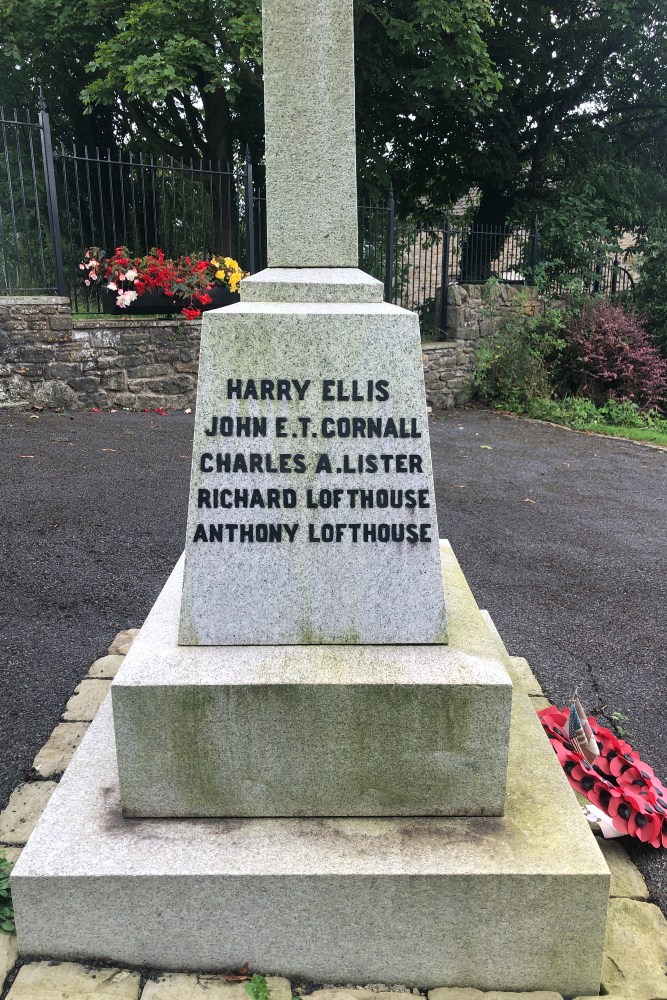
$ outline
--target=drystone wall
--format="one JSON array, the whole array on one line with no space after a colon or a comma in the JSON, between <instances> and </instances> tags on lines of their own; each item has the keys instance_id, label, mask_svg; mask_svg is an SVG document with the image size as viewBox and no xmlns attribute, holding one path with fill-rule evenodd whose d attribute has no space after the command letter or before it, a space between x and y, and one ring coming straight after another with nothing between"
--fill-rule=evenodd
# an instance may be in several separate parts
<instances>
[{"instance_id":1,"label":"drystone wall","mask_svg":"<svg viewBox=\"0 0 667 1000\"><path fill-rule=\"evenodd\" d=\"M464 404L471 396L476 352L479 342L497 333L506 323L511 315L531 316L539 306L540 301L538 291L525 286L500 283L494 287L470 284L450 285L447 290L447 298L445 339L423 343L423 356L427 401L434 411L447 409ZM440 315L439 302L436 302L436 315Z\"/></svg>"},{"instance_id":2,"label":"drystone wall","mask_svg":"<svg viewBox=\"0 0 667 1000\"><path fill-rule=\"evenodd\" d=\"M151 317L124 317L104 316L82 319L73 318L67 297L7 297L0 299L0 409L60 408L71 409L86 407L142 409L159 407L179 409L195 405L201 323L176 317L162 321ZM464 404L470 396L476 348L480 340L499 330L516 306L516 296L525 289L509 285L497 285L490 298L481 285L449 285L445 339L423 342L423 355L427 402L434 411ZM522 300L522 311L530 314L539 300L532 292Z\"/></svg>"},{"instance_id":3,"label":"drystone wall","mask_svg":"<svg viewBox=\"0 0 667 1000\"><path fill-rule=\"evenodd\" d=\"M28 409L34 407L71 409L85 407L144 409L158 407L173 409L190 407L195 399L201 323L177 317L173 319L109 317L73 319L68 299L58 297L18 298L0 299L0 408Z\"/></svg>"}]
</instances>

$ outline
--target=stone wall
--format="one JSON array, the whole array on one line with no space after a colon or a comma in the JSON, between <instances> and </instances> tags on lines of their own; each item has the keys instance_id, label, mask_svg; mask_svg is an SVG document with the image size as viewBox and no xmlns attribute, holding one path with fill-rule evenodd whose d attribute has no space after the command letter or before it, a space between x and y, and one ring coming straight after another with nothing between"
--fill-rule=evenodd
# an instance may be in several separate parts
<instances>
[{"instance_id":1,"label":"stone wall","mask_svg":"<svg viewBox=\"0 0 667 1000\"><path fill-rule=\"evenodd\" d=\"M422 348L427 404L435 411L449 409L465 404L471 396L473 370L476 341L461 341L423 342Z\"/></svg>"},{"instance_id":2,"label":"stone wall","mask_svg":"<svg viewBox=\"0 0 667 1000\"><path fill-rule=\"evenodd\" d=\"M448 286L445 339L434 342L426 341L422 344L427 401L434 410L443 410L464 404L471 396L476 350L480 341L498 332L513 314L532 316L539 303L538 291L522 285L499 284L493 288L471 284L459 284ZM439 315L439 306L437 302L435 315ZM522 297L520 307L517 298L521 293Z\"/></svg>"},{"instance_id":3,"label":"stone wall","mask_svg":"<svg viewBox=\"0 0 667 1000\"><path fill-rule=\"evenodd\" d=\"M477 341L496 333L506 322L512 312L518 309L517 297L521 296L521 313L528 316L533 314L540 300L537 289L522 285L502 283L493 286L475 284L460 284L447 286L447 319L446 340Z\"/></svg>"},{"instance_id":4,"label":"stone wall","mask_svg":"<svg viewBox=\"0 0 667 1000\"><path fill-rule=\"evenodd\" d=\"M195 398L201 323L197 321L187 322L181 316L166 320L107 316L84 319L73 319L68 299L56 297L0 298L0 408L73 408L97 406L136 409L162 407L173 409L191 406Z\"/></svg>"},{"instance_id":5,"label":"stone wall","mask_svg":"<svg viewBox=\"0 0 667 1000\"><path fill-rule=\"evenodd\" d=\"M0 298L0 409L109 407L139 410L157 407L175 409L191 407L195 402L201 322L176 317L162 321L149 317L103 316L85 319L73 319L68 299L56 297ZM498 330L517 306L516 297L524 287L498 284L490 300L482 285L453 285L448 288L446 339L422 344L428 406L437 411L464 404L470 395L477 343ZM522 311L531 314L538 302L537 292L528 289L529 299L521 304Z\"/></svg>"}]
</instances>

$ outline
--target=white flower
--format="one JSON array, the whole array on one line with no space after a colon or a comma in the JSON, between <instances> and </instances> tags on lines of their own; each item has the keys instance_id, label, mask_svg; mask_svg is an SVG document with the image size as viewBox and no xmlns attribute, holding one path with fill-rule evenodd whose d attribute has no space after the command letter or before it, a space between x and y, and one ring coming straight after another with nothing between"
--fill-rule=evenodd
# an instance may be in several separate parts
<instances>
[{"instance_id":1,"label":"white flower","mask_svg":"<svg viewBox=\"0 0 667 1000\"><path fill-rule=\"evenodd\" d=\"M90 280L86 279L84 283L85 283L86 286L89 286L91 284Z\"/></svg>"},{"instance_id":2,"label":"white flower","mask_svg":"<svg viewBox=\"0 0 667 1000\"><path fill-rule=\"evenodd\" d=\"M96 271L92 270L89 273L89 278L92 280L96 280L98 276Z\"/></svg>"},{"instance_id":3,"label":"white flower","mask_svg":"<svg viewBox=\"0 0 667 1000\"><path fill-rule=\"evenodd\" d=\"M117 289L117 285L114 281L109 281L106 286L109 290L114 291L118 290Z\"/></svg>"},{"instance_id":4,"label":"white flower","mask_svg":"<svg viewBox=\"0 0 667 1000\"><path fill-rule=\"evenodd\" d=\"M134 269L128 269L125 274L125 280L130 281L134 281L137 276L137 271Z\"/></svg>"},{"instance_id":5,"label":"white flower","mask_svg":"<svg viewBox=\"0 0 667 1000\"><path fill-rule=\"evenodd\" d=\"M129 291L124 291L120 292L116 299L117 307L124 308L133 302L138 296L136 291L131 290Z\"/></svg>"},{"instance_id":6,"label":"white flower","mask_svg":"<svg viewBox=\"0 0 667 1000\"><path fill-rule=\"evenodd\" d=\"M120 273L119 275L119 279L121 282L125 280L126 276L125 273Z\"/></svg>"},{"instance_id":7,"label":"white flower","mask_svg":"<svg viewBox=\"0 0 667 1000\"><path fill-rule=\"evenodd\" d=\"M84 263L80 263L79 265L79 269L81 270L85 270L86 269L86 265Z\"/></svg>"}]
</instances>

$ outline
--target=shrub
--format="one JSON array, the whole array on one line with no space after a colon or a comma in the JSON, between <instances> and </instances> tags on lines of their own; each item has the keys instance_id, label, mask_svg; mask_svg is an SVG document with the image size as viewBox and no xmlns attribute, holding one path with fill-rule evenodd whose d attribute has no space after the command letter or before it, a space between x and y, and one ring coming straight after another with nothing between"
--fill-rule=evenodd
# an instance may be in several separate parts
<instances>
[{"instance_id":1,"label":"shrub","mask_svg":"<svg viewBox=\"0 0 667 1000\"><path fill-rule=\"evenodd\" d=\"M564 399L555 399L543 398L532 400L527 413L533 418L566 425L578 429L583 429L601 421L601 412L589 399L568 397Z\"/></svg>"},{"instance_id":2,"label":"shrub","mask_svg":"<svg viewBox=\"0 0 667 1000\"><path fill-rule=\"evenodd\" d=\"M612 400L620 403L626 401L633 402L644 408L663 404L667 390L667 362L652 343L640 317L632 311L626 312L619 306L603 300L586 303L578 315L569 317L564 333L566 344L559 363L560 374L559 385L562 394L585 396L600 406Z\"/></svg>"},{"instance_id":3,"label":"shrub","mask_svg":"<svg viewBox=\"0 0 667 1000\"><path fill-rule=\"evenodd\" d=\"M551 396L552 388L551 369L563 346L560 333L565 318L559 310L547 307L539 315L527 316L528 298L519 294L514 301L509 319L499 332L484 340L477 349L474 382L476 392L487 402L495 407L525 413L533 399Z\"/></svg>"},{"instance_id":4,"label":"shrub","mask_svg":"<svg viewBox=\"0 0 667 1000\"><path fill-rule=\"evenodd\" d=\"M552 399L544 398L533 400L528 409L528 415L534 418L567 425L576 429L589 429L597 427L617 427L629 429L654 429L663 433L667 431L667 420L656 410L643 411L634 403L626 401L622 402L611 400L599 407L586 397L567 397L562 399Z\"/></svg>"},{"instance_id":5,"label":"shrub","mask_svg":"<svg viewBox=\"0 0 667 1000\"><path fill-rule=\"evenodd\" d=\"M13 932L14 928L14 916L9 875L12 867L4 855L5 854L0 852L0 931L9 934Z\"/></svg>"}]
</instances>

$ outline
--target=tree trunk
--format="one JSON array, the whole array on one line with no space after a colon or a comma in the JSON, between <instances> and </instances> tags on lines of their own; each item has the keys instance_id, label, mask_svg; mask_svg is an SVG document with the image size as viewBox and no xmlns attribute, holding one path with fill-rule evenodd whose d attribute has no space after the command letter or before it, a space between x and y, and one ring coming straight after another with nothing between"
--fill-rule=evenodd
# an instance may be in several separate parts
<instances>
[{"instance_id":1,"label":"tree trunk","mask_svg":"<svg viewBox=\"0 0 667 1000\"><path fill-rule=\"evenodd\" d=\"M477 211L462 245L461 254L461 281L465 283L484 283L499 272L497 261L502 252L510 232L506 223L508 213L513 204L513 199L504 192L492 186L483 186Z\"/></svg>"}]
</instances>

